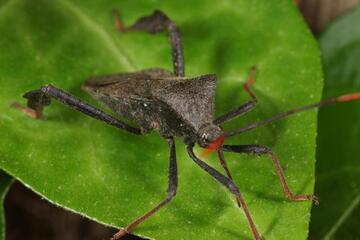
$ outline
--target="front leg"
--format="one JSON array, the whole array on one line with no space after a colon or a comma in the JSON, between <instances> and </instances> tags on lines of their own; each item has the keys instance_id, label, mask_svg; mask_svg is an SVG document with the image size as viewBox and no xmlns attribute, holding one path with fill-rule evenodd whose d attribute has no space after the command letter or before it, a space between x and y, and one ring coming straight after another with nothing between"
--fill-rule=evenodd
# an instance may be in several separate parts
<instances>
[{"instance_id":1,"label":"front leg","mask_svg":"<svg viewBox=\"0 0 360 240\"><path fill-rule=\"evenodd\" d=\"M222 150L228 152L232 152L249 154L268 155L272 158L278 177L279 176L284 194L286 198L290 200L297 201L301 201L312 200L317 206L318 202L318 198L316 196L312 195L306 195L304 194L300 195L296 195L292 192L288 186L282 167L281 167L278 159L274 152L269 148L265 146L259 145L223 145L221 149Z\"/></svg>"},{"instance_id":2,"label":"front leg","mask_svg":"<svg viewBox=\"0 0 360 240\"><path fill-rule=\"evenodd\" d=\"M35 118L37 118L42 115L42 111L45 106L49 105L51 101L51 97L62 103L71 107L89 116L121 129L137 135L141 134L141 130L133 127L125 123L120 121L100 110L94 107L74 96L66 92L51 85L46 85L37 90L30 91L25 93L23 97L28 99L28 104L27 104L30 109L33 109Z\"/></svg>"}]
</instances>

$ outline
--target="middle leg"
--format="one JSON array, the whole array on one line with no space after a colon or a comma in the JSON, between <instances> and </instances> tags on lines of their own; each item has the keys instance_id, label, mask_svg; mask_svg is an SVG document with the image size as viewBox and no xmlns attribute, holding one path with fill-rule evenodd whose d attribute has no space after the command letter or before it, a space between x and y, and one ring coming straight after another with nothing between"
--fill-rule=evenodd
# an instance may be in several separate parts
<instances>
[{"instance_id":1,"label":"middle leg","mask_svg":"<svg viewBox=\"0 0 360 240\"><path fill-rule=\"evenodd\" d=\"M228 178L232 181L233 181L232 175L227 165L227 163L224 156L223 151L219 150L217 151L219 160L222 166L225 171ZM239 198L237 197L236 196L236 200L239 207L241 207L241 203Z\"/></svg>"},{"instance_id":2,"label":"middle leg","mask_svg":"<svg viewBox=\"0 0 360 240\"><path fill-rule=\"evenodd\" d=\"M287 183L282 167L281 167L278 159L274 152L269 148L265 146L259 145L223 145L221 149L222 150L228 152L232 152L249 154L268 155L272 158L277 174L279 177L281 182L282 188L286 198L290 199L288 200L299 201L311 200L317 205L318 203L318 199L316 196L312 195L304 195L306 194L299 195L295 195L290 189Z\"/></svg>"},{"instance_id":3,"label":"middle leg","mask_svg":"<svg viewBox=\"0 0 360 240\"><path fill-rule=\"evenodd\" d=\"M215 169L207 164L203 161L198 158L193 151L193 145L188 145L187 147L187 151L192 160L199 166L208 173L219 182L223 185L230 190L231 193L235 194L240 203L241 206L249 223L253 236L255 240L260 240L261 238L251 216L244 199L241 194L240 191L234 182L228 178L223 175Z\"/></svg>"},{"instance_id":4,"label":"middle leg","mask_svg":"<svg viewBox=\"0 0 360 240\"><path fill-rule=\"evenodd\" d=\"M131 223L125 228L116 233L111 240L115 240L120 238L124 236L128 233L132 231L132 229L133 229L162 208L166 205L173 199L176 194L178 182L177 171L176 155L175 148L175 143L173 138L168 138L167 140L170 150L170 157L169 176L169 180L167 192L167 197L155 207L149 211L145 214L135 220Z\"/></svg>"}]
</instances>

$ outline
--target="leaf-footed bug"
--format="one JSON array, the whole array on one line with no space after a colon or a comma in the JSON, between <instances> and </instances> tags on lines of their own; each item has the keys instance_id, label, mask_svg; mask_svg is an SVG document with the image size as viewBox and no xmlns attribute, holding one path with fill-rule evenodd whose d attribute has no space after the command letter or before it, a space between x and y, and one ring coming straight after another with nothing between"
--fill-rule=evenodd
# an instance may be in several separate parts
<instances>
[{"instance_id":1,"label":"leaf-footed bug","mask_svg":"<svg viewBox=\"0 0 360 240\"><path fill-rule=\"evenodd\" d=\"M68 93L51 85L44 86L37 90L27 92L24 97L28 99L28 107L23 109L25 113L34 118L38 118L42 116L43 107L49 105L51 97L85 114L118 128L138 135L145 134L154 129L158 130L167 141L170 150L169 177L167 197L155 207L143 215L137 218L125 228L116 233L112 239L119 239L171 201L176 194L178 183L174 136L181 138L187 146L187 152L192 160L236 196L236 201L245 214L251 229L254 239L261 239L260 235L239 189L233 180L224 158L223 152L231 152L249 154L269 155L273 162L278 175L286 198L295 201L313 200L315 204L319 203L314 195L295 195L289 188L282 169L276 155L270 148L260 145L224 145L224 139L256 128L299 112L339 102L350 101L360 98L360 93L350 94L324 100L317 103L293 109L264 120L225 133L220 126L225 122L233 119L253 109L257 103L257 98L251 88L257 70L253 67L244 88L252 100L214 119L214 97L217 79L215 75L210 74L192 78L185 78L183 53L180 35L178 28L163 12L156 10L152 15L140 18L131 27L124 27L117 11L114 11L116 28L119 32L144 31L153 34L167 30L172 51L173 67L173 72L158 68L149 69L137 72L94 77L85 82L82 88L115 112L138 124L139 128L130 125L115 118ZM216 151L222 166L226 172L226 176L221 173L197 157L193 150L195 143L199 144L204 150L201 157Z\"/></svg>"}]
</instances>

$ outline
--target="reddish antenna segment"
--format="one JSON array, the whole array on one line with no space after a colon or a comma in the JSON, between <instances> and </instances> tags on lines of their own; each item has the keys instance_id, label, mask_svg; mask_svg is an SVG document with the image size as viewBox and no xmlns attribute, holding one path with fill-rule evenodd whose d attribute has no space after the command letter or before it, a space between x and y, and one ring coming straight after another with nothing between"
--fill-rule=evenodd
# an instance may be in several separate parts
<instances>
[{"instance_id":1,"label":"reddish antenna segment","mask_svg":"<svg viewBox=\"0 0 360 240\"><path fill-rule=\"evenodd\" d=\"M353 94L343 95L339 97L338 97L335 99L339 102L351 101L356 99L360 99L360 93L355 93Z\"/></svg>"}]
</instances>

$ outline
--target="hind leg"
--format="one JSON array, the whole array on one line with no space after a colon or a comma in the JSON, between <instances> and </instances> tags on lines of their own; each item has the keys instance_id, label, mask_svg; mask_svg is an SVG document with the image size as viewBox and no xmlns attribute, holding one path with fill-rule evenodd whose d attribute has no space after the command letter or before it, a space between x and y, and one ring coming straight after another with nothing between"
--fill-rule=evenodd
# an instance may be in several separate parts
<instances>
[{"instance_id":1,"label":"hind leg","mask_svg":"<svg viewBox=\"0 0 360 240\"><path fill-rule=\"evenodd\" d=\"M124 27L123 23L117 10L114 10L115 26L116 30L120 32L136 31L137 30L144 31L153 34L168 30L169 39L172 51L173 66L175 75L182 77L184 76L184 61L182 45L180 33L175 23L170 20L166 14L159 10L155 10L152 15L139 18L134 24L128 27Z\"/></svg>"},{"instance_id":2,"label":"hind leg","mask_svg":"<svg viewBox=\"0 0 360 240\"><path fill-rule=\"evenodd\" d=\"M39 89L30 91L25 93L23 97L28 99L28 109L34 111L29 115L33 114L35 119L41 117L43 108L51 104L51 97L58 101L93 118L106 122L106 123L116 127L134 134L141 135L141 129L133 127L121 121L94 107L74 96L66 92L51 85L45 85Z\"/></svg>"}]
</instances>

